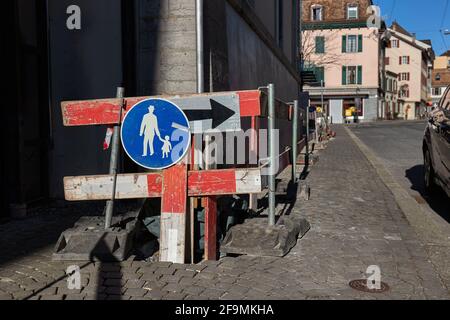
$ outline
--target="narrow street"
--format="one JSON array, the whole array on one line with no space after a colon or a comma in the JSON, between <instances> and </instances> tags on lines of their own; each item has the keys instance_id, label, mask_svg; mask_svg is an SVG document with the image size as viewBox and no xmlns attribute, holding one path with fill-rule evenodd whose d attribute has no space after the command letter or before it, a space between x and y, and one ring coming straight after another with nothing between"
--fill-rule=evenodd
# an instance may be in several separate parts
<instances>
[{"instance_id":1,"label":"narrow street","mask_svg":"<svg viewBox=\"0 0 450 320\"><path fill-rule=\"evenodd\" d=\"M352 131L370 148L374 151L377 156L382 159L386 167L419 203L426 205L430 210L450 223L450 205L446 196L443 192L435 195L431 197L426 194L423 183L423 164L422 141L424 132L426 125L426 121L417 121L413 122L398 122L376 123L352 127Z\"/></svg>"},{"instance_id":2,"label":"narrow street","mask_svg":"<svg viewBox=\"0 0 450 320\"><path fill-rule=\"evenodd\" d=\"M310 169L307 179L311 187L311 198L308 202L298 197L291 214L306 217L311 225L311 229L284 258L243 256L223 258L216 262L206 262L196 265L188 265L159 262L154 263L130 259L122 263L80 263L83 289L79 290L68 290L65 269L74 263L51 262L51 255L57 234L48 234L48 223L52 221L52 230L61 230L77 219L75 211L70 206L55 212L49 212L21 221L14 221L0 226L2 237L0 245L0 299L39 299L43 300L106 299L120 300L139 299L261 299L449 299L450 295L438 271L429 260L427 250L395 201L394 197L342 125L334 128L338 135L320 154L320 161ZM366 269L372 265L378 266L381 271L381 280L389 285L390 289L384 293L365 293L349 288L349 281L367 278ZM12 251L12 244L21 249Z\"/></svg>"}]
</instances>

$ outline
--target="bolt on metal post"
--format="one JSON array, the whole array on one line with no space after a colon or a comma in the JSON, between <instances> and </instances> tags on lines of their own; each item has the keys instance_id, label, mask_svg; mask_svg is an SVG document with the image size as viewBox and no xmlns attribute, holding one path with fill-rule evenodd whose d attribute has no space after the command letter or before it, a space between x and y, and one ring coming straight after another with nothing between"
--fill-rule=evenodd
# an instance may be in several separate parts
<instances>
[{"instance_id":1,"label":"bolt on metal post","mask_svg":"<svg viewBox=\"0 0 450 320\"><path fill-rule=\"evenodd\" d=\"M268 119L269 139L268 144L269 142L269 162L270 166L269 173L269 226L275 225L275 191L276 187L275 182L275 164L277 156L275 153L276 149L273 145L278 142L275 139L275 93L274 84L268 84L268 99L269 115Z\"/></svg>"},{"instance_id":2,"label":"bolt on metal post","mask_svg":"<svg viewBox=\"0 0 450 320\"><path fill-rule=\"evenodd\" d=\"M297 136L298 130L298 100L295 100L293 105L293 109L292 130L292 182L295 183L297 179L296 178L296 169L298 150L298 134Z\"/></svg>"},{"instance_id":3,"label":"bolt on metal post","mask_svg":"<svg viewBox=\"0 0 450 320\"><path fill-rule=\"evenodd\" d=\"M119 118L117 124L114 125L114 130L112 140L110 161L109 174L113 176L113 182L111 199L107 201L105 211L105 229L109 229L111 227L114 210L114 203L116 194L117 176L118 163L120 143L120 130L122 118L122 113L124 101L124 88L118 86L117 91L116 98L120 99L120 103Z\"/></svg>"}]
</instances>

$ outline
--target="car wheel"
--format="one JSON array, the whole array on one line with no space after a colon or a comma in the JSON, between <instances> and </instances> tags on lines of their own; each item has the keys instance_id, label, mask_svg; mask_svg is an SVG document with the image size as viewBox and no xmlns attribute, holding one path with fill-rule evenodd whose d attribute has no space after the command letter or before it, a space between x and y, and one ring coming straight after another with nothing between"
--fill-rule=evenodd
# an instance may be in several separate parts
<instances>
[{"instance_id":1,"label":"car wheel","mask_svg":"<svg viewBox=\"0 0 450 320\"><path fill-rule=\"evenodd\" d=\"M425 188L428 193L433 193L435 189L434 178L434 171L432 165L431 158L429 150L425 150L424 157L424 184Z\"/></svg>"}]
</instances>

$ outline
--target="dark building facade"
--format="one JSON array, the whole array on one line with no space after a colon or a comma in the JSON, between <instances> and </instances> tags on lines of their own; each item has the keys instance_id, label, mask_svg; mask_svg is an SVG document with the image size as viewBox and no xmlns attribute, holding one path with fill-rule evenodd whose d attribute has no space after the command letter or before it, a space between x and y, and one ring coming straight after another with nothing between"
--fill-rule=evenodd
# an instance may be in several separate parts
<instances>
[{"instance_id":1,"label":"dark building facade","mask_svg":"<svg viewBox=\"0 0 450 320\"><path fill-rule=\"evenodd\" d=\"M7 49L8 84L6 125L2 129L3 136L7 136L6 149L9 156L1 160L1 181L7 192L2 197L2 217L8 216L11 209L23 209L48 199L63 199L63 176L100 174L108 172L109 154L101 149L106 127L63 128L60 101L114 97L117 86L125 86L126 96L196 93L196 0L95 0L6 0L2 23L7 31L2 36ZM216 91L255 89L273 82L277 89L277 97L291 102L298 97L300 78L297 72L299 1L261 0L256 1L234 0L208 0L204 2L205 64L205 91Z\"/></svg>"}]
</instances>

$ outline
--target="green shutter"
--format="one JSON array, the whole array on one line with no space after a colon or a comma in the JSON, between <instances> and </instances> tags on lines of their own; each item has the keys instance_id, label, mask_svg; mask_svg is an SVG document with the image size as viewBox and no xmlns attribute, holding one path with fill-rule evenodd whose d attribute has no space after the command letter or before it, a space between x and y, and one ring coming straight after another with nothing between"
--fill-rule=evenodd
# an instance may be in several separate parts
<instances>
[{"instance_id":1,"label":"green shutter","mask_svg":"<svg viewBox=\"0 0 450 320\"><path fill-rule=\"evenodd\" d=\"M316 67L316 78L317 82L325 81L324 80L324 67Z\"/></svg>"},{"instance_id":2,"label":"green shutter","mask_svg":"<svg viewBox=\"0 0 450 320\"><path fill-rule=\"evenodd\" d=\"M342 53L345 53L347 48L346 43L347 38L346 35L343 35L342 38Z\"/></svg>"},{"instance_id":3,"label":"green shutter","mask_svg":"<svg viewBox=\"0 0 450 320\"><path fill-rule=\"evenodd\" d=\"M316 53L320 54L321 53L325 53L325 38L320 36L318 36L315 38L316 46Z\"/></svg>"},{"instance_id":4,"label":"green shutter","mask_svg":"<svg viewBox=\"0 0 450 320\"><path fill-rule=\"evenodd\" d=\"M347 74L346 70L347 71L345 66L342 66L342 85L346 85L347 83Z\"/></svg>"},{"instance_id":5,"label":"green shutter","mask_svg":"<svg viewBox=\"0 0 450 320\"><path fill-rule=\"evenodd\" d=\"M358 66L357 71L357 81L358 85L361 85L362 83L362 66Z\"/></svg>"},{"instance_id":6,"label":"green shutter","mask_svg":"<svg viewBox=\"0 0 450 320\"><path fill-rule=\"evenodd\" d=\"M358 52L362 52L363 50L363 37L362 35L358 35Z\"/></svg>"}]
</instances>

